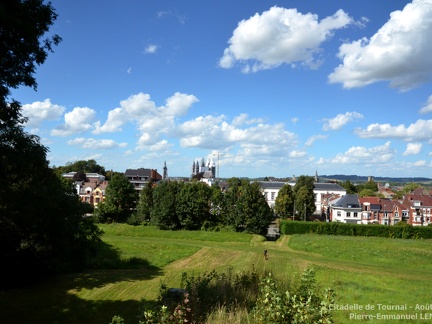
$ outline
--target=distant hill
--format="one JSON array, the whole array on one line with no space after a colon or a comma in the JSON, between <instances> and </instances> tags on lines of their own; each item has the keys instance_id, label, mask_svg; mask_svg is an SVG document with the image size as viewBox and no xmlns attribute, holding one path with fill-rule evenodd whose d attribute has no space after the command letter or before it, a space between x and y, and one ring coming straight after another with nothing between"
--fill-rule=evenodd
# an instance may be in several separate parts
<instances>
[{"instance_id":1,"label":"distant hill","mask_svg":"<svg viewBox=\"0 0 432 324\"><path fill-rule=\"evenodd\" d=\"M421 177L377 177L373 176L373 180L376 182L385 182L408 183L414 182L418 183L424 183L431 182L432 180L431 178ZM364 182L368 181L368 176L348 175L320 175L319 177L321 181L325 180L329 180L344 181L349 180L352 182Z\"/></svg>"}]
</instances>

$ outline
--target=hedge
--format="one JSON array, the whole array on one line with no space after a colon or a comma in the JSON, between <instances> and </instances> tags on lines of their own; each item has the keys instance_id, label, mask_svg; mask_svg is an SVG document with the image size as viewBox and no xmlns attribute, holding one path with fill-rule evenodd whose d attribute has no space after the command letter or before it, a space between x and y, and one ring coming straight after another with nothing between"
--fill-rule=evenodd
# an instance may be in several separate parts
<instances>
[{"instance_id":1,"label":"hedge","mask_svg":"<svg viewBox=\"0 0 432 324\"><path fill-rule=\"evenodd\" d=\"M290 221L282 221L280 227L280 233L288 235L297 234L304 234L311 233L327 235L363 236L368 236L392 238L411 239L432 239L432 227L415 227L410 225L398 226L375 225L353 224L349 224L337 222L312 222Z\"/></svg>"}]
</instances>

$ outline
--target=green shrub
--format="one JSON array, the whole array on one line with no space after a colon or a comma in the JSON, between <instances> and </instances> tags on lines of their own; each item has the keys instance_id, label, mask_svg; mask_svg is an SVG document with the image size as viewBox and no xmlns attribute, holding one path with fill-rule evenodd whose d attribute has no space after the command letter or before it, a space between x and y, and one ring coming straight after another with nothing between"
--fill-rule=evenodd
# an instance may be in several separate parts
<instances>
[{"instance_id":1,"label":"green shrub","mask_svg":"<svg viewBox=\"0 0 432 324\"><path fill-rule=\"evenodd\" d=\"M315 280L315 272L311 267L304 271L301 281L300 286L297 291L284 291L279 288L277 283L270 273L261 282L256 305L253 311L254 320L258 323L332 323L331 306L334 302L334 294L332 290L326 290L322 293L318 292Z\"/></svg>"},{"instance_id":2,"label":"green shrub","mask_svg":"<svg viewBox=\"0 0 432 324\"><path fill-rule=\"evenodd\" d=\"M332 323L331 319L330 306L333 302L334 295L332 290L326 290L322 292L317 288L315 280L315 273L313 269L306 269L297 285L283 283L275 278L270 274L260 279L255 270L234 275L230 270L226 273L218 273L214 271L195 276L184 273L182 277L182 288L174 289L168 289L165 284L161 286L159 303L156 309L143 311L142 324L193 323L205 323L222 309L228 314L227 318L233 318L235 313L251 312L253 319L252 323Z\"/></svg>"},{"instance_id":3,"label":"green shrub","mask_svg":"<svg viewBox=\"0 0 432 324\"><path fill-rule=\"evenodd\" d=\"M337 222L331 222L327 223L315 222L283 221L281 223L280 230L281 234L289 235L296 234L303 234L312 233L326 235L364 236L382 237L389 238L416 239L432 239L432 228L428 226L427 227L419 226L416 227L408 224L391 226L384 225L360 224L349 224Z\"/></svg>"}]
</instances>

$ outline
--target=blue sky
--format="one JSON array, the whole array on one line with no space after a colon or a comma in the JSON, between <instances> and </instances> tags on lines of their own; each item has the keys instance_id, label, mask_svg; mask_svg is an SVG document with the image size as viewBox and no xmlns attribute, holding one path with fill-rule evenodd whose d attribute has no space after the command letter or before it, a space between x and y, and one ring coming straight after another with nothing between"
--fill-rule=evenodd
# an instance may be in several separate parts
<instances>
[{"instance_id":1,"label":"blue sky","mask_svg":"<svg viewBox=\"0 0 432 324\"><path fill-rule=\"evenodd\" d=\"M11 95L23 104L24 115L30 117L25 129L40 136L41 142L50 149L48 155L51 165L61 165L78 160L94 159L107 169L123 172L128 168L156 168L160 173L166 160L169 176L190 176L193 161L213 158L220 166L219 175L223 177L242 176L254 177L265 176L285 177L320 174L345 174L411 177L418 176L431 177L432 165L432 0L393 1L318 1L314 0L288 1L201 1L84 0L70 1L51 0L59 16L50 30L64 39L37 72L38 91L20 87Z\"/></svg>"}]
</instances>

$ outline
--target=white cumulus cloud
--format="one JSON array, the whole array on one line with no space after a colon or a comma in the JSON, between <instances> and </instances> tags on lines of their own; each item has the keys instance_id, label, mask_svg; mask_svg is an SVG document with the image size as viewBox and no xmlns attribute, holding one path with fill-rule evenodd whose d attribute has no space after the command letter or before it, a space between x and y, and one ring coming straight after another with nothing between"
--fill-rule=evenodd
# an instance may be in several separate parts
<instances>
[{"instance_id":1,"label":"white cumulus cloud","mask_svg":"<svg viewBox=\"0 0 432 324\"><path fill-rule=\"evenodd\" d=\"M251 126L241 127L237 124L241 116L234 117L232 124L226 121L226 116L213 116L199 117L193 120L187 121L178 126L177 133L180 138L180 145L183 147L195 147L205 149L224 149L234 146L239 145L243 155L250 156L254 151L256 155L281 156L287 154L288 150L297 145L297 136L284 128L283 124L260 124Z\"/></svg>"},{"instance_id":2,"label":"white cumulus cloud","mask_svg":"<svg viewBox=\"0 0 432 324\"><path fill-rule=\"evenodd\" d=\"M123 126L128 123L135 125L139 132L138 149L144 149L156 144L161 141L161 135L171 133L175 128L175 124L176 118L186 115L193 104L199 101L195 96L177 92L166 100L166 105L158 107L151 99L149 94L141 93L135 94L120 102L120 107L114 109L109 111L107 121L103 124L99 121L95 123L95 128L93 132L95 134L110 132L119 132L123 130Z\"/></svg>"},{"instance_id":3,"label":"white cumulus cloud","mask_svg":"<svg viewBox=\"0 0 432 324\"><path fill-rule=\"evenodd\" d=\"M313 145L315 142L315 141L319 140L323 140L327 138L327 136L325 135L314 135L310 137L309 137L305 143L305 145L309 147Z\"/></svg>"},{"instance_id":4,"label":"white cumulus cloud","mask_svg":"<svg viewBox=\"0 0 432 324\"><path fill-rule=\"evenodd\" d=\"M432 79L432 44L431 40L432 34L432 0L414 0L401 10L395 11L390 14L390 19L369 39L365 38L341 45L337 56L343 61L329 76L330 83L342 83L344 88L360 87L380 81L390 81L390 86L403 90L408 90Z\"/></svg>"},{"instance_id":5,"label":"white cumulus cloud","mask_svg":"<svg viewBox=\"0 0 432 324\"><path fill-rule=\"evenodd\" d=\"M48 98L43 101L37 101L30 104L26 104L22 106L22 114L24 117L28 117L28 121L25 125L33 127L38 127L43 121L50 120L56 120L60 118L63 114L66 109L65 107L51 103L51 100Z\"/></svg>"},{"instance_id":6,"label":"white cumulus cloud","mask_svg":"<svg viewBox=\"0 0 432 324\"><path fill-rule=\"evenodd\" d=\"M332 163L339 164L379 164L389 162L395 155L395 150L390 147L391 142L387 142L383 145L370 148L358 146L354 146L348 149L348 151L339 154L332 159L331 160Z\"/></svg>"},{"instance_id":7,"label":"white cumulus cloud","mask_svg":"<svg viewBox=\"0 0 432 324\"><path fill-rule=\"evenodd\" d=\"M65 114L64 119L65 123L56 127L51 131L51 135L56 136L67 136L88 131L92 128L92 123L95 118L96 114L94 110L87 107L75 107L72 111Z\"/></svg>"},{"instance_id":8,"label":"white cumulus cloud","mask_svg":"<svg viewBox=\"0 0 432 324\"><path fill-rule=\"evenodd\" d=\"M118 143L113 140L109 139L104 139L84 138L76 138L72 140L67 141L69 145L75 145L83 147L81 148L92 149L111 149L121 147L126 147L128 143Z\"/></svg>"},{"instance_id":9,"label":"white cumulus cloud","mask_svg":"<svg viewBox=\"0 0 432 324\"><path fill-rule=\"evenodd\" d=\"M293 158L302 158L306 156L307 155L305 151L302 151L294 150L290 152L289 156Z\"/></svg>"},{"instance_id":10,"label":"white cumulus cloud","mask_svg":"<svg viewBox=\"0 0 432 324\"><path fill-rule=\"evenodd\" d=\"M422 114L426 114L427 113L432 112L432 95L430 96L429 96L427 101L425 105L421 108L419 112Z\"/></svg>"},{"instance_id":11,"label":"white cumulus cloud","mask_svg":"<svg viewBox=\"0 0 432 324\"><path fill-rule=\"evenodd\" d=\"M229 47L225 49L222 57L219 62L219 66L223 68L231 68L239 61L243 66L243 72L255 72L261 70L274 68L284 63L289 64L302 63L312 66L317 65L315 57L320 50L320 45L333 35L333 31L344 27L352 23L352 19L342 10L338 10L333 16L327 17L319 21L317 15L311 13L303 14L294 9L288 9L275 6L261 14L257 13L248 19L240 21L229 41Z\"/></svg>"},{"instance_id":12,"label":"white cumulus cloud","mask_svg":"<svg viewBox=\"0 0 432 324\"><path fill-rule=\"evenodd\" d=\"M405 152L402 154L405 156L412 155L416 155L420 153L422 148L422 144L420 143L408 143Z\"/></svg>"},{"instance_id":13,"label":"white cumulus cloud","mask_svg":"<svg viewBox=\"0 0 432 324\"><path fill-rule=\"evenodd\" d=\"M261 118L249 118L248 114L244 113L242 113L234 118L232 122L233 125L236 126L240 126L244 124L250 125L251 124L255 124L262 123L265 121Z\"/></svg>"},{"instance_id":14,"label":"white cumulus cloud","mask_svg":"<svg viewBox=\"0 0 432 324\"><path fill-rule=\"evenodd\" d=\"M419 167L426 166L426 161L424 160L420 160L415 162L412 164L414 167Z\"/></svg>"},{"instance_id":15,"label":"white cumulus cloud","mask_svg":"<svg viewBox=\"0 0 432 324\"><path fill-rule=\"evenodd\" d=\"M371 124L365 129L356 128L355 132L359 137L364 138L398 138L407 141L412 141L414 140L419 141L430 140L432 137L432 120L424 120L420 119L415 123L411 124L408 126L401 124L397 126L393 126L389 124L381 124L377 123Z\"/></svg>"},{"instance_id":16,"label":"white cumulus cloud","mask_svg":"<svg viewBox=\"0 0 432 324\"><path fill-rule=\"evenodd\" d=\"M323 130L338 130L340 129L348 123L354 121L358 119L362 119L363 115L357 112L347 112L344 114L338 114L336 117L332 118L326 118L324 119L325 123L323 126Z\"/></svg>"}]
</instances>

